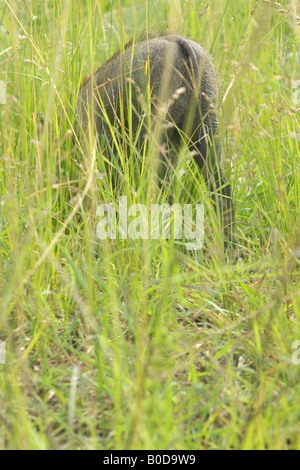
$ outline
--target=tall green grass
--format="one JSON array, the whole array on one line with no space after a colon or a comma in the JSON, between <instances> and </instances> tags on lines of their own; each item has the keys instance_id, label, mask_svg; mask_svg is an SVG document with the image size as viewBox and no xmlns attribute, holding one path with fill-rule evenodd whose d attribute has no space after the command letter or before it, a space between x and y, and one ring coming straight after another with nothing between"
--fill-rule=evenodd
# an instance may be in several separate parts
<instances>
[{"instance_id":1,"label":"tall green grass","mask_svg":"<svg viewBox=\"0 0 300 470\"><path fill-rule=\"evenodd\" d=\"M5 341L6 363L0 365L0 447L5 449L300 449L299 382L300 368L294 342L300 340L300 218L299 102L293 86L300 76L299 47L299 8L296 1L287 2L218 0L211 2L174 0L146 1L9 1L0 1L0 80L6 83L6 105L0 103L0 340ZM73 153L70 132L74 117L74 104L81 81L128 41L141 33L168 29L199 42L213 56L220 84L218 109L223 146L223 165L232 185L236 211L236 235L244 259L230 262L224 258L207 191L193 162L182 166L186 170L176 196L183 202L189 199L205 204L205 247L197 252L186 251L170 240L128 240L100 241L96 235L96 205L104 201L117 203L119 194L127 194L130 202L150 203L147 161L132 151L126 162L116 158L120 183L116 190L104 171L101 155L95 155L98 173L83 166L79 152ZM41 137L35 115L43 111L51 127ZM61 109L66 109L66 121L59 129L56 118ZM90 196L92 174L94 206L85 205Z\"/></svg>"}]
</instances>

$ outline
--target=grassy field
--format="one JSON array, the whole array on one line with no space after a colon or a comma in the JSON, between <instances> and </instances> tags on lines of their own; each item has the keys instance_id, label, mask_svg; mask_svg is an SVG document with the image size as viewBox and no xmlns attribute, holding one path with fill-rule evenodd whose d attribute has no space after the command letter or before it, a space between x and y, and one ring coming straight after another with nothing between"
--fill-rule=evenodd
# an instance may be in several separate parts
<instances>
[{"instance_id":1,"label":"grassy field","mask_svg":"<svg viewBox=\"0 0 300 470\"><path fill-rule=\"evenodd\" d=\"M2 356L0 367L0 449L300 449L300 108L300 12L297 0L276 3L271 1L125 0L89 0L81 3L73 0L0 0L0 164L0 336ZM86 209L91 175L81 164L80 157L72 152L71 126L75 104L68 99L76 96L81 81L128 41L145 30L151 32L166 28L200 43L212 56L219 79L218 109L223 148L223 167L231 182L236 210L236 237L244 258L236 260L225 259L214 220L208 192L193 162L187 162L178 198L185 202L188 196L205 205L205 244L202 250L188 251L171 240L99 240L96 235L97 216L95 207L103 201L117 202L119 194L126 194L131 202L149 202L147 166L138 167L132 155L128 163L115 161L124 183L114 192L110 179L103 174L101 155L96 155L98 178L94 178L94 203ZM53 125L54 139L39 134L35 114L43 112ZM68 118L62 131L57 128L57 112L64 107Z\"/></svg>"}]
</instances>

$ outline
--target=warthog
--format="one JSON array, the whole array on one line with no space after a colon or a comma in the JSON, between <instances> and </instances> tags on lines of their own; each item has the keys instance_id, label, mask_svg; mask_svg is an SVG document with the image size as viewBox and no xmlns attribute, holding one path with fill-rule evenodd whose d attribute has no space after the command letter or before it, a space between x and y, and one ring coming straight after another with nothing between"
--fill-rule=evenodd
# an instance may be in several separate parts
<instances>
[{"instance_id":1,"label":"warthog","mask_svg":"<svg viewBox=\"0 0 300 470\"><path fill-rule=\"evenodd\" d=\"M217 213L221 216L221 220L224 231L225 249L233 240L234 213L230 185L225 179L220 165L221 159L221 149L220 140L216 133L218 123L215 109L216 101L217 83L214 68L209 58L201 46L194 42L177 35L168 35L128 44L123 52L118 52L87 79L82 84L77 108L80 142L93 142L92 136L104 136L108 148L114 148L113 132L126 139L130 130L141 148L147 140L156 139L161 163L158 169L159 178L161 182L172 167L173 169L180 146L184 141L200 168L211 193ZM147 113L151 115L156 131L148 127Z\"/></svg>"}]
</instances>

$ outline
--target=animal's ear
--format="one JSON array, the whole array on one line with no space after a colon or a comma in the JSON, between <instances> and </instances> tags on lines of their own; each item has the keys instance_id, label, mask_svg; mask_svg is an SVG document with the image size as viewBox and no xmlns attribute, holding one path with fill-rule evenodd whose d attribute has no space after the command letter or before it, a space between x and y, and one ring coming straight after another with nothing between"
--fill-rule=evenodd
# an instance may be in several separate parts
<instances>
[{"instance_id":1,"label":"animal's ear","mask_svg":"<svg viewBox=\"0 0 300 470\"><path fill-rule=\"evenodd\" d=\"M38 127L38 132L40 135L43 131L44 127L44 113L32 113L32 117L33 121Z\"/></svg>"}]
</instances>

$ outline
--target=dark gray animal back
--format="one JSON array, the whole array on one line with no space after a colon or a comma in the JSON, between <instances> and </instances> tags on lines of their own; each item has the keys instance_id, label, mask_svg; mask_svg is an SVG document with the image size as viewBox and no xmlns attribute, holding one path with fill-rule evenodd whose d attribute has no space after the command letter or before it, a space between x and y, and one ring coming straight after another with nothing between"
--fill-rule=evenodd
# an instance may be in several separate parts
<instances>
[{"instance_id":1,"label":"dark gray animal back","mask_svg":"<svg viewBox=\"0 0 300 470\"><path fill-rule=\"evenodd\" d=\"M178 36L170 35L135 44L125 49L124 53L117 54L99 69L82 88L81 98L84 108L88 102L89 106L93 103L97 131L101 133L103 122L103 113L112 123L119 114L121 105L126 114L128 99L126 95L129 80L132 84L131 95L131 103L134 109L140 111L140 92L147 98L147 87L150 77L150 87L152 103L152 113L156 113L158 104L167 102L177 90L185 88L185 92L176 99L169 111L168 120L172 120L178 126L183 125L184 119L189 110L192 97L197 93L202 116L206 115L210 103L215 104L216 98L216 78L212 64L202 48L196 43ZM88 117L81 108L82 124L86 126ZM133 125L138 127L138 115L135 115ZM217 124L216 117L213 117L213 127L215 131Z\"/></svg>"}]
</instances>

